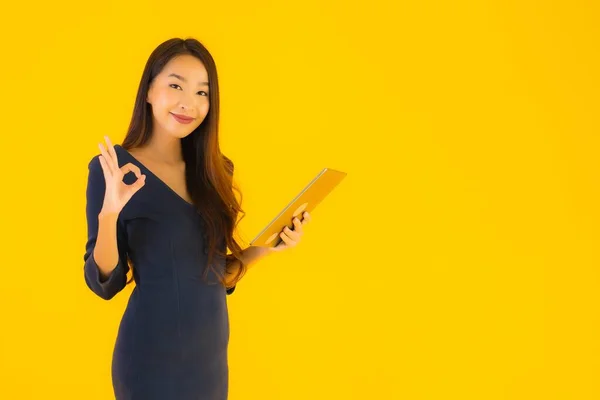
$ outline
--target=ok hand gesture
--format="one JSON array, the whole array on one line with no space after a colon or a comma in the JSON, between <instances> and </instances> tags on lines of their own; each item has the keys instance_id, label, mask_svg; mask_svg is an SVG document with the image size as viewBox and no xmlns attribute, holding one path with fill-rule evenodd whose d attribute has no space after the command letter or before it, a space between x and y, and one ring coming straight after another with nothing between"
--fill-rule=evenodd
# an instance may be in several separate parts
<instances>
[{"instance_id":1,"label":"ok hand gesture","mask_svg":"<svg viewBox=\"0 0 600 400\"><path fill-rule=\"evenodd\" d=\"M119 214L123 208L136 192L144 186L146 176L142 174L138 166L128 163L119 168L117 154L108 136L104 136L107 143L107 150L101 142L99 146L101 153L99 157L105 180L106 186L105 195L101 214ZM129 185L123 182L123 176L129 172L133 172L138 179L133 184Z\"/></svg>"}]
</instances>

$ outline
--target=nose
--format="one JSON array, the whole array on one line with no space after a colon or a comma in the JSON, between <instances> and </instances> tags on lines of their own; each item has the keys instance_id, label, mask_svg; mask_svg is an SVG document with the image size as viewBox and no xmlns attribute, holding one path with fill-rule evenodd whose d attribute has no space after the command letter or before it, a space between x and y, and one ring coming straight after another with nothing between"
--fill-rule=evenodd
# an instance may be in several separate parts
<instances>
[{"instance_id":1,"label":"nose","mask_svg":"<svg viewBox=\"0 0 600 400\"><path fill-rule=\"evenodd\" d=\"M180 102L180 109L185 110L187 110L191 108L194 103L194 97L189 95L183 95Z\"/></svg>"},{"instance_id":2,"label":"nose","mask_svg":"<svg viewBox=\"0 0 600 400\"><path fill-rule=\"evenodd\" d=\"M184 110L188 110L190 108L190 104L192 104L190 100L186 98L185 98L180 101L180 109Z\"/></svg>"}]
</instances>

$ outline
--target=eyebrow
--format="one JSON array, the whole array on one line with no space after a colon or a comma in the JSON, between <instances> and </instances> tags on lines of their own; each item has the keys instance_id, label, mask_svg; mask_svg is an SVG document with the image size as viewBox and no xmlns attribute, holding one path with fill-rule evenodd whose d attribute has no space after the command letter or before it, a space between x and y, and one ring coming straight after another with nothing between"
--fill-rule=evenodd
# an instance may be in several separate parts
<instances>
[{"instance_id":1,"label":"eyebrow","mask_svg":"<svg viewBox=\"0 0 600 400\"><path fill-rule=\"evenodd\" d=\"M175 73L172 73L167 76L169 77L174 77L179 79L184 82L187 82L187 79L182 76ZM207 86L210 84L207 82L198 82L199 85L203 85Z\"/></svg>"}]
</instances>

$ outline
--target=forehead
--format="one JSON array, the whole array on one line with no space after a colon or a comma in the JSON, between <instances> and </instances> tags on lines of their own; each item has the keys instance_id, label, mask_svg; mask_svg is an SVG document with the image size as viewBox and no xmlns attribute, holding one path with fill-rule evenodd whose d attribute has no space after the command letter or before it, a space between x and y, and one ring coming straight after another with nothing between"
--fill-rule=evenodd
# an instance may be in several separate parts
<instances>
[{"instance_id":1,"label":"forehead","mask_svg":"<svg viewBox=\"0 0 600 400\"><path fill-rule=\"evenodd\" d=\"M167 76L172 73L175 73L193 81L207 80L208 76L208 72L202 62L196 57L187 54L174 57L165 65L160 75Z\"/></svg>"}]
</instances>

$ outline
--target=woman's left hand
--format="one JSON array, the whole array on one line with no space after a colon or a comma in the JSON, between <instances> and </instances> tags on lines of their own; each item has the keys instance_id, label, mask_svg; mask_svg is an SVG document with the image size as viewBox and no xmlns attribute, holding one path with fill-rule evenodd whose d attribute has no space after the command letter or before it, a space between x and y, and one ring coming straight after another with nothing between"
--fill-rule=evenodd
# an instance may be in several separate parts
<instances>
[{"instance_id":1,"label":"woman's left hand","mask_svg":"<svg viewBox=\"0 0 600 400\"><path fill-rule=\"evenodd\" d=\"M293 222L294 226L293 230L286 226L283 230L279 235L283 241L276 246L269 249L275 252L279 252L289 248L297 246L301 239L304 233L303 230L303 226L309 222L310 222L311 218L310 214L307 212L303 212L303 220L300 222L298 218L294 216Z\"/></svg>"}]
</instances>

